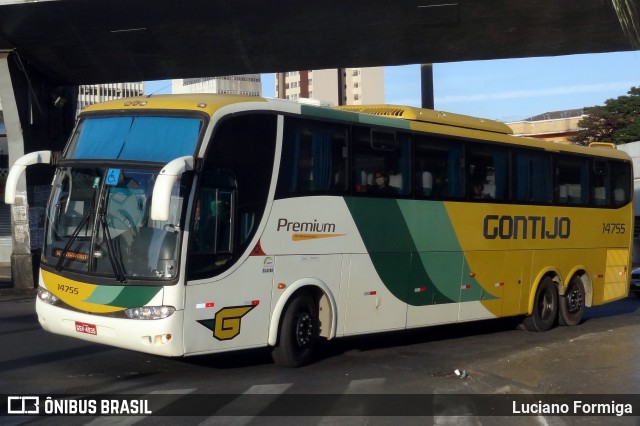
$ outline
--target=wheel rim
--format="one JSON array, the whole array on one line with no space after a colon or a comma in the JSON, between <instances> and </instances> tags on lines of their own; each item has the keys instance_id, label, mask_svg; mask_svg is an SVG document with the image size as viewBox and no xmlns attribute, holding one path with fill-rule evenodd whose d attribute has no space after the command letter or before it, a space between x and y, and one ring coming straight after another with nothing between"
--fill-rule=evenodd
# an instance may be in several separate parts
<instances>
[{"instance_id":1,"label":"wheel rim","mask_svg":"<svg viewBox=\"0 0 640 426\"><path fill-rule=\"evenodd\" d=\"M542 320L545 321L549 320L553 314L553 296L551 292L547 290L541 294L540 303L539 315Z\"/></svg>"},{"instance_id":2,"label":"wheel rim","mask_svg":"<svg viewBox=\"0 0 640 426\"><path fill-rule=\"evenodd\" d=\"M301 348L305 348L311 345L314 330L313 319L311 315L307 312L302 312L299 316L296 324L295 335L297 346Z\"/></svg>"},{"instance_id":3,"label":"wheel rim","mask_svg":"<svg viewBox=\"0 0 640 426\"><path fill-rule=\"evenodd\" d=\"M577 285L572 285L567 295L566 294L567 308L569 313L574 314L580 310L582 306L583 300L582 293Z\"/></svg>"}]
</instances>

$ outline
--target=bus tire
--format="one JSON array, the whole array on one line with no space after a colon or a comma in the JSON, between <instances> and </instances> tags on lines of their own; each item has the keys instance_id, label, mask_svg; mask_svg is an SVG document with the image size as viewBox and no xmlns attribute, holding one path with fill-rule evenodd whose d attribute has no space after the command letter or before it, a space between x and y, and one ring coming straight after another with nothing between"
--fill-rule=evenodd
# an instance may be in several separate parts
<instances>
[{"instance_id":1,"label":"bus tire","mask_svg":"<svg viewBox=\"0 0 640 426\"><path fill-rule=\"evenodd\" d=\"M287 306L280 327L278 342L272 351L272 358L276 364L287 367L298 367L309 363L316 343L319 329L318 320L317 309L313 299L308 293L301 293L293 298Z\"/></svg>"},{"instance_id":2,"label":"bus tire","mask_svg":"<svg viewBox=\"0 0 640 426\"><path fill-rule=\"evenodd\" d=\"M580 323L584 314L585 308L585 293L584 286L581 279L578 277L574 277L570 282L564 296L560 298L559 311L559 324L565 326L574 326Z\"/></svg>"},{"instance_id":3,"label":"bus tire","mask_svg":"<svg viewBox=\"0 0 640 426\"><path fill-rule=\"evenodd\" d=\"M545 277L540 283L536 292L532 314L526 317L523 322L525 329L532 331L540 332L547 331L555 325L558 315L559 296L555 285L549 277Z\"/></svg>"}]
</instances>

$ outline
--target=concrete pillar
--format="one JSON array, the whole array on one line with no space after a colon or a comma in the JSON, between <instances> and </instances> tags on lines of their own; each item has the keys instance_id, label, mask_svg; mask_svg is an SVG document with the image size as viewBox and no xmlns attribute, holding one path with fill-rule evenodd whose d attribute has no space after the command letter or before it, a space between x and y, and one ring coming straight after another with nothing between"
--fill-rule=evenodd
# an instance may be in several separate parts
<instances>
[{"instance_id":1,"label":"concrete pillar","mask_svg":"<svg viewBox=\"0 0 640 426\"><path fill-rule=\"evenodd\" d=\"M27 153L42 150L61 151L71 132L75 121L78 90L77 86L65 86L40 73L16 53L17 52L0 52L0 96L2 100L9 150L9 167L21 156ZM12 208L12 273L14 286L18 288L33 288L38 277L37 270L42 240L42 225L48 193L55 168L49 165L35 165L27 168L25 175L19 183L16 203ZM30 227L35 223L37 228Z\"/></svg>"},{"instance_id":2,"label":"concrete pillar","mask_svg":"<svg viewBox=\"0 0 640 426\"><path fill-rule=\"evenodd\" d=\"M12 253L11 258L12 280L16 288L34 288L34 281L29 227L28 200L26 186L26 177L22 175L16 193L16 201L11 210L12 234ZM2 100L4 119L7 134L9 157L9 166L24 154L24 139L18 111L17 103L10 75L8 61L9 53L0 52L0 96Z\"/></svg>"},{"instance_id":3,"label":"concrete pillar","mask_svg":"<svg viewBox=\"0 0 640 426\"><path fill-rule=\"evenodd\" d=\"M432 64L422 64L421 67L421 84L422 104L422 108L430 109L434 109L434 94L433 73L433 69Z\"/></svg>"}]
</instances>

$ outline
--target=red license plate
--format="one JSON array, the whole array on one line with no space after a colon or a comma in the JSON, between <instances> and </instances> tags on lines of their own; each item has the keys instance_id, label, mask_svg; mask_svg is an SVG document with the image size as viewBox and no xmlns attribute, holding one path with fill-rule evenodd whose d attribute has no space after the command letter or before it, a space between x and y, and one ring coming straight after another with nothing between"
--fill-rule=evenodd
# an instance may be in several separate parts
<instances>
[{"instance_id":1,"label":"red license plate","mask_svg":"<svg viewBox=\"0 0 640 426\"><path fill-rule=\"evenodd\" d=\"M79 332L93 335L97 335L97 328L95 325L76 321L75 324L76 331Z\"/></svg>"}]
</instances>

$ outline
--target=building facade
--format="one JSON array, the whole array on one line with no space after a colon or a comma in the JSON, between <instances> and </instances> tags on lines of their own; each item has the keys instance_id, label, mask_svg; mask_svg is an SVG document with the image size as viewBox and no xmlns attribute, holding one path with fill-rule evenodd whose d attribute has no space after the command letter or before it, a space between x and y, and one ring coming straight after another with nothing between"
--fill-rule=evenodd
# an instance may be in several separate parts
<instances>
[{"instance_id":1,"label":"building facade","mask_svg":"<svg viewBox=\"0 0 640 426\"><path fill-rule=\"evenodd\" d=\"M87 106L97 103L118 99L129 97L140 96L144 94L144 82L131 82L129 83L117 83L90 85L83 85L79 86L78 97L78 112Z\"/></svg>"},{"instance_id":2,"label":"building facade","mask_svg":"<svg viewBox=\"0 0 640 426\"><path fill-rule=\"evenodd\" d=\"M555 142L569 142L569 138L575 136L580 129L578 124L585 116L584 109L571 109L544 113L519 121L506 123L513 131L515 135L520 136L537 138Z\"/></svg>"},{"instance_id":3,"label":"building facade","mask_svg":"<svg viewBox=\"0 0 640 426\"><path fill-rule=\"evenodd\" d=\"M275 83L275 93L278 98L291 100L308 99L315 99L330 105L349 105L380 104L384 103L384 67L374 67L372 68L344 68L320 70L294 71L276 74Z\"/></svg>"},{"instance_id":4,"label":"building facade","mask_svg":"<svg viewBox=\"0 0 640 426\"><path fill-rule=\"evenodd\" d=\"M193 93L209 93L228 94L260 97L262 90L262 86L260 74L246 74L244 75L238 75L214 77L209 77L185 79L176 79L172 80L172 94Z\"/></svg>"}]
</instances>

